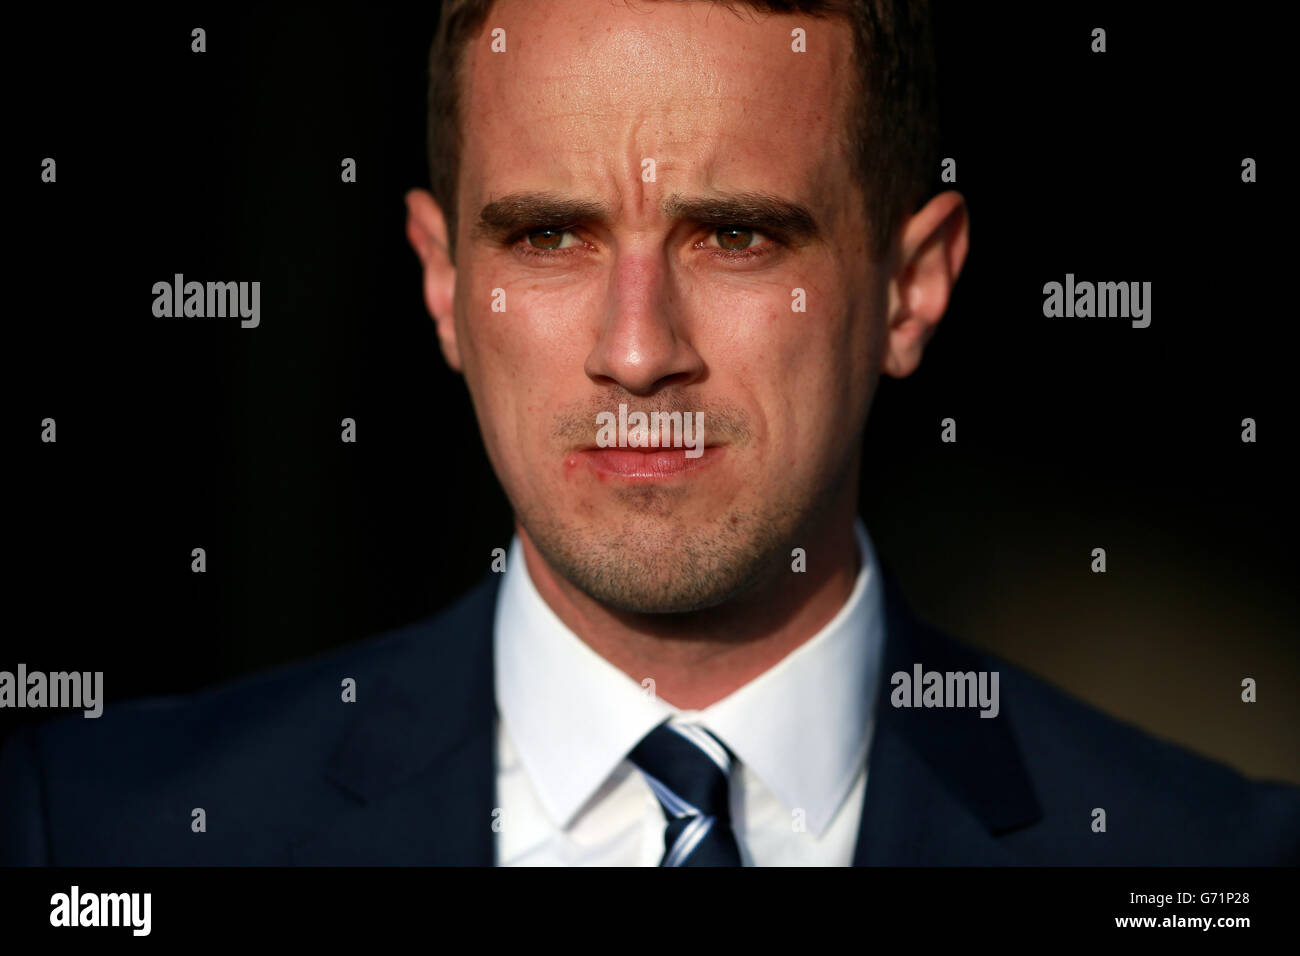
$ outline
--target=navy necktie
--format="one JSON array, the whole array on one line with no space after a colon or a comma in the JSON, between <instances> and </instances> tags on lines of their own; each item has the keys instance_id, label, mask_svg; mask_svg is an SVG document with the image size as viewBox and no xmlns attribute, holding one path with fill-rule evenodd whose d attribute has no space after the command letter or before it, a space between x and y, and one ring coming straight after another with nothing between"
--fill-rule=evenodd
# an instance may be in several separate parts
<instances>
[{"instance_id":1,"label":"navy necktie","mask_svg":"<svg viewBox=\"0 0 1300 956\"><path fill-rule=\"evenodd\" d=\"M640 769L658 800L666 817L665 854L659 866L742 866L739 848L731 827L728 788L733 756L717 737L697 725L682 725L665 722L647 734L627 758Z\"/></svg>"}]
</instances>

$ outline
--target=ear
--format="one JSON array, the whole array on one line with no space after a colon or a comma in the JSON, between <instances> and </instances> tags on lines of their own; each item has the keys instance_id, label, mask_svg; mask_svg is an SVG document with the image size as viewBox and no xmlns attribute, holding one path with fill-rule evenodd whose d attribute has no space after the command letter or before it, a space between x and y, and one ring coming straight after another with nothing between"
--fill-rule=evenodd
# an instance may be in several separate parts
<instances>
[{"instance_id":1,"label":"ear","mask_svg":"<svg viewBox=\"0 0 1300 956\"><path fill-rule=\"evenodd\" d=\"M450 256L447 225L441 209L427 190L410 190L405 197L407 209L406 236L420 260L423 271L423 293L426 306L435 323L442 351L450 367L459 373L462 369L456 338L453 307L455 283L455 267Z\"/></svg>"},{"instance_id":2,"label":"ear","mask_svg":"<svg viewBox=\"0 0 1300 956\"><path fill-rule=\"evenodd\" d=\"M909 376L919 365L924 347L934 333L950 299L952 289L963 265L969 247L969 222L964 198L956 191L945 191L932 199L905 222L899 242L897 264L890 283L887 340L882 367L883 373L899 378Z\"/></svg>"}]
</instances>

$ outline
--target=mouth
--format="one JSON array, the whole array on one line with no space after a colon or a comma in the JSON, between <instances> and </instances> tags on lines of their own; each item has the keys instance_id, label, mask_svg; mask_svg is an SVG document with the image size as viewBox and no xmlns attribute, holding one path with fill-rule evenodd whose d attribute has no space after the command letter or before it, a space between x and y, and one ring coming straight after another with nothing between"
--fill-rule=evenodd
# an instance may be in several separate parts
<instances>
[{"instance_id":1,"label":"mouth","mask_svg":"<svg viewBox=\"0 0 1300 956\"><path fill-rule=\"evenodd\" d=\"M719 445L706 445L701 449L673 448L651 448L643 449L612 447L588 447L577 450L569 458L569 465L581 464L599 477L638 481L661 481L676 478L706 467L716 462L724 454L724 447ZM688 451L701 452L693 457L687 455Z\"/></svg>"}]
</instances>

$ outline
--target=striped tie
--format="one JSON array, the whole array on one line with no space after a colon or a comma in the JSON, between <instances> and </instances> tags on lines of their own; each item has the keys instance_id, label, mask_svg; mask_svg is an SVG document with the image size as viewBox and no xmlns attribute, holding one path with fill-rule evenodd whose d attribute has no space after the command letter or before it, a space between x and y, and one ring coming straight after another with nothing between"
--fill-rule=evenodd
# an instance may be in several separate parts
<instances>
[{"instance_id":1,"label":"striped tie","mask_svg":"<svg viewBox=\"0 0 1300 956\"><path fill-rule=\"evenodd\" d=\"M731 828L728 787L733 755L718 738L696 725L664 722L646 735L627 758L641 770L658 800L666 817L665 852L659 866L742 866L738 845Z\"/></svg>"}]
</instances>

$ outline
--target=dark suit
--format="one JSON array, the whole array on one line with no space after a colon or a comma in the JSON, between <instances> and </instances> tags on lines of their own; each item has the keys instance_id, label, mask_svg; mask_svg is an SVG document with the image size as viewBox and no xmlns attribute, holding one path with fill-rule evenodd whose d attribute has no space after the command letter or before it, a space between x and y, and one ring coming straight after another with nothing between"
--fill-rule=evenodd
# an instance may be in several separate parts
<instances>
[{"instance_id":1,"label":"dark suit","mask_svg":"<svg viewBox=\"0 0 1300 956\"><path fill-rule=\"evenodd\" d=\"M185 697L110 706L98 720L75 715L16 732L0 757L0 863L78 865L153 864L493 864L495 795L492 622L499 577L494 574L449 609L430 619L308 662ZM865 800L855 856L857 865L1004 864L1234 865L1300 863L1300 789L1258 782L1117 722L1002 662L947 638L912 615L886 570L886 644ZM979 718L977 710L893 708L889 676L916 663L938 671L999 670L1001 711L995 719ZM357 702L341 703L341 681L356 678ZM206 810L207 832L191 832L191 810ZM1092 809L1106 810L1106 833L1092 832Z\"/></svg>"}]
</instances>

